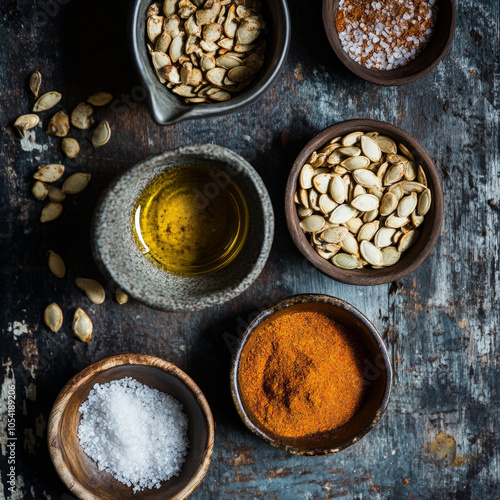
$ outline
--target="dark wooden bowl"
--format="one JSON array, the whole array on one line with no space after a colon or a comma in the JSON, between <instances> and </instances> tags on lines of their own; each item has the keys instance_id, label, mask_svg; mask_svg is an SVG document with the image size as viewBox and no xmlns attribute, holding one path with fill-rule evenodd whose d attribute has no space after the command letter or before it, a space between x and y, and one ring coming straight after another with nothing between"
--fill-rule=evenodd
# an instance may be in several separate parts
<instances>
[{"instance_id":1,"label":"dark wooden bowl","mask_svg":"<svg viewBox=\"0 0 500 500\"><path fill-rule=\"evenodd\" d=\"M381 85L401 85L415 81L430 71L441 61L448 51L452 43L456 27L456 0L439 0L439 13L434 35L427 46L415 59L404 66L391 70L381 70L369 69L351 59L343 49L339 37L335 22L339 4L339 0L323 0L323 21L326 33L332 48L339 59L349 70L358 76L370 82Z\"/></svg>"},{"instance_id":2,"label":"dark wooden bowl","mask_svg":"<svg viewBox=\"0 0 500 500\"><path fill-rule=\"evenodd\" d=\"M327 295L311 294L304 294L290 297L271 308L263 310L247 327L233 354L230 377L232 397L239 415L247 427L255 434L273 446L293 454L308 456L326 455L336 453L354 444L372 430L380 420L388 405L392 386L392 369L384 342L371 322L358 310L351 305L339 299ZM242 397L238 374L241 361L251 347L250 341L257 328L270 321L290 312L309 311L325 314L341 324L346 326L363 349L366 356L364 360L367 393L361 407L352 419L338 431L294 440L274 435L263 429L246 409Z\"/></svg>"},{"instance_id":3,"label":"dark wooden bowl","mask_svg":"<svg viewBox=\"0 0 500 500\"><path fill-rule=\"evenodd\" d=\"M395 281L415 270L427 258L440 236L444 210L442 187L438 171L431 157L421 144L414 138L396 126L381 121L362 119L356 119L339 123L329 127L322 131L307 144L297 157L290 172L286 188L285 201L286 218L289 231L296 246L304 256L308 260L320 271L331 278L344 283L356 285L378 285ZM363 132L376 131L406 145L417 161L423 168L426 174L429 188L432 194L432 203L431 208L425 217L425 221L420 228L421 232L417 241L408 251L404 253L399 262L392 266L380 269L367 268L352 270L344 270L335 266L318 255L300 227L296 206L293 200L294 193L297 188L297 180L301 169L312 152L318 150L326 143L337 136L342 136L358 130Z\"/></svg>"},{"instance_id":4,"label":"dark wooden bowl","mask_svg":"<svg viewBox=\"0 0 500 500\"><path fill-rule=\"evenodd\" d=\"M202 392L189 376L173 364L153 356L138 354L123 354L106 358L91 365L73 377L66 385L56 399L48 421L48 442L51 459L60 477L72 493L80 499L88 500L145 499L187 499L204 478L210 464L214 445L214 424L210 408ZM96 383L104 383L127 376L131 377L148 386L169 394L180 402L189 420L188 436L190 441L188 455L179 475L163 483L160 489L147 489L134 494L131 488L118 481L106 472L98 470L94 461L85 454L79 443L77 431L81 415L77 409L87 398L90 391Z\"/></svg>"}]
</instances>

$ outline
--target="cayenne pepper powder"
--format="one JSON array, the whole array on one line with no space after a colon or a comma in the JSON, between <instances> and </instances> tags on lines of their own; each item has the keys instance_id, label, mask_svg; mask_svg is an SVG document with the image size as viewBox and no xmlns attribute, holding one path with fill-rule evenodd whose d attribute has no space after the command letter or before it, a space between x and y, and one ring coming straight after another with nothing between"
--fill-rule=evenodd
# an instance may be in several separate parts
<instances>
[{"instance_id":1,"label":"cayenne pepper powder","mask_svg":"<svg viewBox=\"0 0 500 500\"><path fill-rule=\"evenodd\" d=\"M365 391L361 351L346 328L324 314L313 312L295 312L282 315L257 329L250 340L249 350L242 356L238 376L245 408L261 425L276 435L288 438L299 438L337 429L352 418L361 405Z\"/></svg>"},{"instance_id":2,"label":"cayenne pepper powder","mask_svg":"<svg viewBox=\"0 0 500 500\"><path fill-rule=\"evenodd\" d=\"M354 0L340 0L335 23L343 49L354 61L367 67L382 70L389 70L406 64L417 56L427 44L432 36L437 16L437 7L436 0L378 0L374 1Z\"/></svg>"}]
</instances>

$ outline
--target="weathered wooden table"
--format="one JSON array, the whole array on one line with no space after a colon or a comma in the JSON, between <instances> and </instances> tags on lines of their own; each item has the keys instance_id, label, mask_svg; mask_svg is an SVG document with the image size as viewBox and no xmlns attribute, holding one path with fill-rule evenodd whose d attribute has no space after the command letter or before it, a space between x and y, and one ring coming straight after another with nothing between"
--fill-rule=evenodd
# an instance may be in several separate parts
<instances>
[{"instance_id":1,"label":"weathered wooden table","mask_svg":"<svg viewBox=\"0 0 500 500\"><path fill-rule=\"evenodd\" d=\"M148 353L170 360L192 376L207 396L217 422L215 454L208 475L192 498L206 499L264 498L499 498L500 441L496 429L499 421L500 287L499 246L500 192L499 125L500 84L499 47L499 3L495 0L459 2L458 30L450 54L431 74L402 88L381 88L357 79L341 66L332 53L322 27L320 2L290 1L294 36L287 66L274 88L254 108L226 117L161 128L151 121L129 60L126 36L126 3L116 0L22 0L2 2L0 7L1 163L1 375L3 382L0 408L2 445L0 498L71 499L52 467L46 446L46 422L58 390L78 371L104 356L126 352ZM264 179L274 203L277 225L273 250L263 274L248 291L226 305L194 314L161 314L133 301L122 307L110 298L101 306L93 306L73 284L76 276L99 277L90 256L89 229L93 208L103 187L117 174L144 157L184 144L212 142L232 148L254 165ZM418 138L435 159L441 171L445 197L445 220L441 239L428 260L417 271L393 285L365 288L339 284L321 275L301 257L289 238L284 219L283 196L287 174L296 155L310 138L329 124L355 117L382 119L399 126ZM395 382L389 409L376 429L362 441L338 455L319 458L296 457L274 449L251 434L239 420L230 398L228 373L232 344L247 323L259 309L299 292L327 293L345 299L363 311L383 334L392 358ZM65 201L61 219L43 226L38 220L42 204L31 197L32 173L39 164L63 161L58 139L47 136L41 126L22 143L12 125L16 117L29 111L34 103L26 84L33 70L40 70L44 78L43 89L63 92L63 105L68 111L94 91L109 89L117 97L111 107L97 110L97 118L109 119L114 136L105 147L92 151L87 133L71 130L86 147L77 159L64 161L69 172L90 171L93 180L86 191ZM7 401L10 385L15 385L15 490L8 492ZM71 334L71 314L80 305L92 316L96 331L89 345L76 342ZM65 311L64 328L56 335L42 324L43 308L55 300ZM49 248L64 256L68 269L65 279L54 278L47 269L46 256ZM44 128L52 113L43 113Z\"/></svg>"}]
</instances>

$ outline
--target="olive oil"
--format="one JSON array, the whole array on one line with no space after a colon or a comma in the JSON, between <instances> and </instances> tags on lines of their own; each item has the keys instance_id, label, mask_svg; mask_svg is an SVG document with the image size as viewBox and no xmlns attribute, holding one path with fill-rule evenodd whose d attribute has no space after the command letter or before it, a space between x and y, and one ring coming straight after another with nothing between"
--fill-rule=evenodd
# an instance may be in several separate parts
<instances>
[{"instance_id":1,"label":"olive oil","mask_svg":"<svg viewBox=\"0 0 500 500\"><path fill-rule=\"evenodd\" d=\"M173 274L188 277L200 276L223 268L233 261L243 246L247 235L249 218L247 204L238 186L223 172L202 166L194 165L185 165L167 169L150 181L138 198L133 209L132 222L136 242L141 250L146 255L159 267Z\"/></svg>"}]
</instances>

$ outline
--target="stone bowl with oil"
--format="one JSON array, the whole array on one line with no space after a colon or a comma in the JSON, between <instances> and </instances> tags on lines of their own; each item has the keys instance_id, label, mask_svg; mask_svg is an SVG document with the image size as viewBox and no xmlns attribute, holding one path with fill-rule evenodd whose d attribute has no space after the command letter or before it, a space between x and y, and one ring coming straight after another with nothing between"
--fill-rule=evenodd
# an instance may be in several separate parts
<instances>
[{"instance_id":1,"label":"stone bowl with oil","mask_svg":"<svg viewBox=\"0 0 500 500\"><path fill-rule=\"evenodd\" d=\"M210 144L183 147L146 159L119 176L103 193L95 211L92 229L92 252L100 269L110 282L110 287L120 288L132 297L153 308L165 311L178 312L198 310L221 304L234 298L250 286L260 274L268 258L274 234L274 215L270 198L262 179L249 163L237 154L220 146Z\"/></svg>"}]
</instances>

